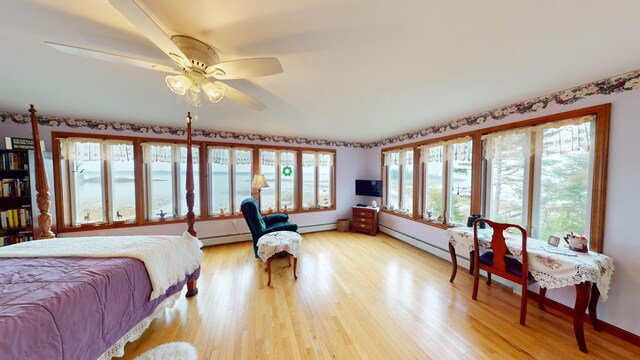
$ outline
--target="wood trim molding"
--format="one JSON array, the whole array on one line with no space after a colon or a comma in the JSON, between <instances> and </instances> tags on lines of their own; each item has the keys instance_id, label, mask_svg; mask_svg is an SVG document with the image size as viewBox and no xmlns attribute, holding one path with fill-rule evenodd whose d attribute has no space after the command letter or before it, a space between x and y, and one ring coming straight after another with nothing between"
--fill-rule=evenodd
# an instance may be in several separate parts
<instances>
[{"instance_id":1,"label":"wood trim molding","mask_svg":"<svg viewBox=\"0 0 640 360\"><path fill-rule=\"evenodd\" d=\"M57 223L58 233L73 232L151 225L166 224L176 222L184 222L184 219L160 221L146 220L145 210L147 206L144 188L144 168L141 144L145 142L158 142L174 144L186 144L191 140L147 138L112 135L86 134L71 132L52 132L54 171ZM97 224L93 226L69 226L64 224L64 194L62 180L62 174L60 150L57 144L57 138L76 137L110 140L120 140L131 141L134 146L134 166L136 197L136 222ZM223 220L233 218L242 218L241 214L218 216L209 214L208 187L208 146L222 146L232 148L243 148L252 149L253 155L253 168L254 174L258 173L259 165L258 149L271 149L292 150L300 154L304 151L331 153L333 158L332 191L332 206L325 208L303 209L299 206L295 211L288 210L287 214L306 213L321 211L336 211L336 179L337 149L303 147L232 143L201 141L191 141L192 146L198 146L202 155L199 159L200 163L200 193L201 199L200 204L201 216L194 219L196 221ZM301 195L302 187L298 183L297 190L297 204L301 203ZM301 179L302 173L302 167L298 166L296 175ZM234 194L235 181L231 181L231 190ZM234 207L234 200L230 206ZM255 193L251 195L256 197Z\"/></svg>"},{"instance_id":2,"label":"wood trim molding","mask_svg":"<svg viewBox=\"0 0 640 360\"><path fill-rule=\"evenodd\" d=\"M589 115L596 115L596 131L594 153L590 231L590 250L602 253L603 249L606 200L606 193L610 121L611 103L599 105L575 110L482 129L396 146L381 149L381 154L387 151L411 147L417 150L417 146L469 136L472 138L473 143L471 213L478 213L482 207L481 201L482 181L481 176L475 176L482 172L482 135L507 130L535 126L540 124ZM448 214L448 191L444 191L444 213ZM530 172L530 184L529 199L532 198L532 172ZM532 201L528 202L528 218L531 219ZM444 189L449 189L448 176L444 177ZM449 163L445 157L445 174L449 173ZM419 203L414 196L414 207ZM384 175L384 165L382 161L382 167ZM531 158L529 164L534 164ZM532 228L528 224L528 231Z\"/></svg>"}]
</instances>

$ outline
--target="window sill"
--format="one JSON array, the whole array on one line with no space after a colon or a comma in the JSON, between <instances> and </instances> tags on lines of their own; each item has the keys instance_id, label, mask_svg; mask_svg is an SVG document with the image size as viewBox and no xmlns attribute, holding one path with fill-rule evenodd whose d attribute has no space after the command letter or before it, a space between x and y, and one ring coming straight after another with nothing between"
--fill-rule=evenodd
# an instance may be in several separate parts
<instances>
[{"instance_id":1,"label":"window sill","mask_svg":"<svg viewBox=\"0 0 640 360\"><path fill-rule=\"evenodd\" d=\"M412 215L410 215L396 211L387 209L381 209L380 211L384 213L385 213L403 218L411 220L415 220L414 219Z\"/></svg>"},{"instance_id":2,"label":"window sill","mask_svg":"<svg viewBox=\"0 0 640 360\"><path fill-rule=\"evenodd\" d=\"M170 224L185 224L185 230L186 228L186 221L185 217L180 219L171 219L162 221L158 220L150 220L139 223L127 222L119 222L107 224L90 224L82 226L67 226L61 227L58 231L58 233L70 233L87 231L104 230L119 228L123 228L147 226ZM199 217L195 219L196 223L206 221L228 220L235 219L241 219L243 218L242 214L230 215L223 215L225 216L219 215L211 215L207 217ZM335 211L336 207L328 207L330 208L311 209L305 210L287 211L286 214L301 214L326 211ZM262 216L286 212L272 212L270 213L261 213Z\"/></svg>"},{"instance_id":3,"label":"window sill","mask_svg":"<svg viewBox=\"0 0 640 360\"><path fill-rule=\"evenodd\" d=\"M417 222L427 225L435 227L442 229L446 229L444 230L455 227L458 225L445 224L441 223L431 220L424 219L420 218L422 219L416 219Z\"/></svg>"}]
</instances>

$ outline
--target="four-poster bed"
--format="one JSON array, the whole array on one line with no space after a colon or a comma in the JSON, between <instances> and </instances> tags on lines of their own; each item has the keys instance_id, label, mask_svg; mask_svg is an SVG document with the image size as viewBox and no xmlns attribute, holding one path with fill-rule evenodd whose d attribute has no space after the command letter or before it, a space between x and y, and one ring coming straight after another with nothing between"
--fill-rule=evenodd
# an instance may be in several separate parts
<instances>
[{"instance_id":1,"label":"four-poster bed","mask_svg":"<svg viewBox=\"0 0 640 360\"><path fill-rule=\"evenodd\" d=\"M35 151L36 182L38 214L38 225L34 227L34 238L47 240L33 241L0 248L0 351L3 359L29 359L52 358L68 359L89 358L107 359L123 355L125 344L140 337L152 320L162 315L165 309L172 307L186 283L188 297L196 295L198 291L196 284L203 255L201 250L202 244L195 236L194 192L193 169L191 149L191 115L187 114L187 217L187 229L182 236L123 236L72 238L57 239L51 230L50 197L40 142L35 109L32 104L30 109Z\"/></svg>"}]
</instances>

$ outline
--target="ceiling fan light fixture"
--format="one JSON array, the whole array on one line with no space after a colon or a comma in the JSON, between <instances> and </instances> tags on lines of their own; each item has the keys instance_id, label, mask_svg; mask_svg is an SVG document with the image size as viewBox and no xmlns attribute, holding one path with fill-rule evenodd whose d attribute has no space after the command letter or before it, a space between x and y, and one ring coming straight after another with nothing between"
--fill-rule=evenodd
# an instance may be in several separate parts
<instances>
[{"instance_id":1,"label":"ceiling fan light fixture","mask_svg":"<svg viewBox=\"0 0 640 360\"><path fill-rule=\"evenodd\" d=\"M186 95L186 99L187 103L195 107L196 107L200 106L201 102L200 95L200 88L198 85L194 85L190 87L189 87L187 92Z\"/></svg>"},{"instance_id":2,"label":"ceiling fan light fixture","mask_svg":"<svg viewBox=\"0 0 640 360\"><path fill-rule=\"evenodd\" d=\"M227 89L220 86L214 85L213 83L207 82L201 86L203 91L207 94L207 96L212 103L217 103L221 101L224 97L227 91Z\"/></svg>"},{"instance_id":3,"label":"ceiling fan light fixture","mask_svg":"<svg viewBox=\"0 0 640 360\"><path fill-rule=\"evenodd\" d=\"M165 79L167 86L175 93L179 95L185 95L190 88L193 87L193 83L191 79L184 75L168 75Z\"/></svg>"}]
</instances>

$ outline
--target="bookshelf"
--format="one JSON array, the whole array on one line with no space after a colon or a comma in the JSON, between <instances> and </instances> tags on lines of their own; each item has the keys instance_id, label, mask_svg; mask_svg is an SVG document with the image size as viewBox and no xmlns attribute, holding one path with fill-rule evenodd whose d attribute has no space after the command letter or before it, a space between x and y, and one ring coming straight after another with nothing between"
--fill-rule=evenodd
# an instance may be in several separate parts
<instances>
[{"instance_id":1,"label":"bookshelf","mask_svg":"<svg viewBox=\"0 0 640 360\"><path fill-rule=\"evenodd\" d=\"M21 242L33 240L32 194L34 194L32 181L35 177L34 168L34 155L32 150L0 150L0 246L5 246Z\"/></svg>"}]
</instances>

